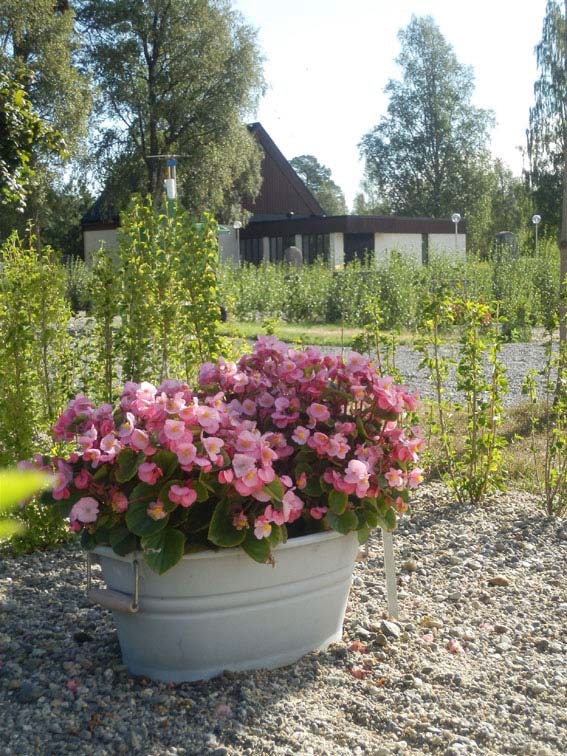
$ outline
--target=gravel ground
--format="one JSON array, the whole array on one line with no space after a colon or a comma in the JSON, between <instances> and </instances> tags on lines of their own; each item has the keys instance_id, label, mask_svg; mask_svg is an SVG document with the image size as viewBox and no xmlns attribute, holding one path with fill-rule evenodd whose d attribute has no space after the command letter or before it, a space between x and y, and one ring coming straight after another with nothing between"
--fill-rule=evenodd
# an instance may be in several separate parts
<instances>
[{"instance_id":1,"label":"gravel ground","mask_svg":"<svg viewBox=\"0 0 567 756\"><path fill-rule=\"evenodd\" d=\"M567 754L567 671L565 667L567 602L565 587L567 524L541 518L532 497L520 492L497 496L483 508L461 508L452 503L441 484L428 484L418 493L414 517L404 522L394 540L397 552L402 618L397 622L387 621L379 537L371 539L368 558L358 560L342 642L280 670L225 675L207 682L169 686L129 676L122 663L110 612L89 605L84 597L84 558L75 544L48 553L0 560L0 650L1 754L58 754L241 755L327 754L334 756L438 753L453 756L465 754Z\"/></svg>"},{"instance_id":2,"label":"gravel ground","mask_svg":"<svg viewBox=\"0 0 567 756\"><path fill-rule=\"evenodd\" d=\"M544 364L545 356L545 347L543 341L537 340L526 343L503 343L500 359L506 369L506 377L508 381L508 390L503 403L508 406L516 405L524 400L521 389L524 378L530 369L540 370ZM419 369L421 358L410 345L399 345L396 350L396 365L408 386L413 390L418 390L422 398L433 398L433 391L428 381L427 372ZM455 376L453 370L445 387L447 398L458 398L455 386ZM443 348L441 352L456 359L458 346ZM330 353L340 353L341 349L337 347L323 347L322 351ZM345 355L351 350L345 349Z\"/></svg>"}]
</instances>

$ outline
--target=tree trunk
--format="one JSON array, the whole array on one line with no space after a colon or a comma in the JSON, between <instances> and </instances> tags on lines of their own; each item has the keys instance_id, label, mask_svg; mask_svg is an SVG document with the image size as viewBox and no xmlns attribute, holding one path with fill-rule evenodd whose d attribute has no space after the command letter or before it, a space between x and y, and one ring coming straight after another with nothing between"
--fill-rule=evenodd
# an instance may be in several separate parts
<instances>
[{"instance_id":1,"label":"tree trunk","mask_svg":"<svg viewBox=\"0 0 567 756\"><path fill-rule=\"evenodd\" d=\"M560 349L564 359L567 359L567 246L567 124L563 125L563 185L562 206L560 240L559 246L560 250L560 303L559 307L560 327ZM567 0L565 0L565 11L563 33L563 41L564 45L563 54L565 75L567 76Z\"/></svg>"}]
</instances>

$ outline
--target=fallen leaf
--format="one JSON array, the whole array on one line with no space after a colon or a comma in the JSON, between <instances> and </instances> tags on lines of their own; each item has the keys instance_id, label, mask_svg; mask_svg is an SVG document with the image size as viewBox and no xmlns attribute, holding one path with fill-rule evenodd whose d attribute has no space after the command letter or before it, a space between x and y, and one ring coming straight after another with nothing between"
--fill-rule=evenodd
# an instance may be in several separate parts
<instances>
[{"instance_id":1,"label":"fallen leaf","mask_svg":"<svg viewBox=\"0 0 567 756\"><path fill-rule=\"evenodd\" d=\"M357 679L363 679L367 677L370 673L370 671L358 666L349 667L349 671L352 676Z\"/></svg>"},{"instance_id":2,"label":"fallen leaf","mask_svg":"<svg viewBox=\"0 0 567 756\"><path fill-rule=\"evenodd\" d=\"M348 646L348 650L363 653L367 653L369 648L359 640L355 640Z\"/></svg>"}]
</instances>

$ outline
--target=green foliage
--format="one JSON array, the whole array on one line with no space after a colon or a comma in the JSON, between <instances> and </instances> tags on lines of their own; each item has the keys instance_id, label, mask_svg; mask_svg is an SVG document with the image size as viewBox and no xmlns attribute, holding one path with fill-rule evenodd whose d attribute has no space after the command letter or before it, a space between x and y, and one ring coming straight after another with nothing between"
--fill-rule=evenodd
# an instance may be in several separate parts
<instances>
[{"instance_id":1,"label":"green foliage","mask_svg":"<svg viewBox=\"0 0 567 756\"><path fill-rule=\"evenodd\" d=\"M20 212L25 209L30 185L35 173L32 160L34 149L40 148L50 151L62 153L63 145L60 134L47 124L33 108L27 89L30 85L31 78L18 68L13 74L0 70L0 205L14 205Z\"/></svg>"},{"instance_id":2,"label":"green foliage","mask_svg":"<svg viewBox=\"0 0 567 756\"><path fill-rule=\"evenodd\" d=\"M133 180L138 191L151 193L156 201L163 190L165 162L148 157L162 154L179 153L188 169L180 172L179 192L181 203L194 212L201 212L203 207L230 214L243 196L254 196L259 188L261 154L242 120L253 110L263 86L261 59L254 32L227 3L210 0L171 0L166 3L148 3L143 0L78 0L78 16L86 31L86 61L99 91L98 109L105 118L98 146L98 166L101 174L109 176L115 208L124 209L117 201L131 190Z\"/></svg>"},{"instance_id":3,"label":"green foliage","mask_svg":"<svg viewBox=\"0 0 567 756\"><path fill-rule=\"evenodd\" d=\"M387 115L361 140L361 153L366 162L366 178L369 188L387 205L389 212L403 215L449 217L456 209L467 218L479 215L485 191L486 175L490 161L487 147L488 131L493 121L491 112L473 107L471 100L475 88L472 69L459 63L452 49L431 17L413 17L407 27L399 32L401 51L397 61L402 71L401 80L389 80L385 90L390 98Z\"/></svg>"},{"instance_id":4,"label":"green foliage","mask_svg":"<svg viewBox=\"0 0 567 756\"><path fill-rule=\"evenodd\" d=\"M343 191L331 178L331 170L322 164L312 155L301 155L290 160L291 166L300 177L317 200L327 215L346 215L347 209Z\"/></svg>"},{"instance_id":5,"label":"green foliage","mask_svg":"<svg viewBox=\"0 0 567 756\"><path fill-rule=\"evenodd\" d=\"M2 268L0 274L0 414L2 421L0 428L0 462L9 463L29 457L35 447L38 436L46 431L66 404L71 391L72 372L70 368L71 350L67 328L70 312L66 299L66 278L64 268L53 259L51 250L44 248L38 253L35 248L33 236L26 243L14 234L0 249Z\"/></svg>"},{"instance_id":6,"label":"green foliage","mask_svg":"<svg viewBox=\"0 0 567 756\"><path fill-rule=\"evenodd\" d=\"M536 482L548 516L560 516L567 512L567 358L563 357L551 331L546 342L545 359L542 369L529 371L523 383L523 392L528 398L530 410L531 429L531 449ZM543 434L544 448L542 455L536 439L538 434Z\"/></svg>"},{"instance_id":7,"label":"green foliage","mask_svg":"<svg viewBox=\"0 0 567 756\"><path fill-rule=\"evenodd\" d=\"M503 325L507 339L528 338L532 327L545 325L558 311L558 250L556 244L543 241L538 257L523 255L516 259L480 260L470 255L466 261L457 261L431 253L430 263L425 267L404 255L393 254L387 259L369 263L352 262L340 270L333 271L322 263L291 270L284 265L264 264L260 266L244 265L240 269L222 265L219 278L222 303L226 305L230 316L239 321L268 321L334 323L367 328L367 338L358 344L364 352L370 340L375 341L375 309L378 305L380 330L414 330L422 317L423 305L429 294L447 288L453 290L460 285L468 298L487 302L499 300L501 315L507 320Z\"/></svg>"},{"instance_id":8,"label":"green foliage","mask_svg":"<svg viewBox=\"0 0 567 756\"><path fill-rule=\"evenodd\" d=\"M528 177L533 194L534 206L542 217L542 227L550 234L559 231L561 212L561 191L567 118L567 84L565 72L565 13L564 4L558 0L547 0L541 40L535 49L539 75L534 85L535 102L529 113L530 123L527 148L529 163Z\"/></svg>"},{"instance_id":9,"label":"green foliage","mask_svg":"<svg viewBox=\"0 0 567 756\"><path fill-rule=\"evenodd\" d=\"M420 339L415 346L422 355L421 368L427 370L435 392L435 398L430 404L430 431L438 436L447 469L445 478L460 503L479 504L488 493L504 488L505 472L502 466L502 450L506 442L497 432L502 422L502 400L507 388L503 367L498 358L501 346L498 313L483 303L460 299L452 300L441 294L430 299L424 312ZM442 351L441 330L451 324L461 324L462 332L459 342L459 353L456 365L457 389L463 399L452 403L446 398L444 386L451 368L455 366L455 361ZM462 450L457 451L455 437L451 422L452 408L465 410L467 421Z\"/></svg>"},{"instance_id":10,"label":"green foliage","mask_svg":"<svg viewBox=\"0 0 567 756\"><path fill-rule=\"evenodd\" d=\"M117 347L122 363L123 380L162 380L168 376L184 374L187 380L194 377L199 364L220 354L228 346L217 334L220 315L217 281L218 249L216 222L206 214L198 225L181 209L164 212L157 211L151 198L144 200L135 199L128 213L124 214L119 238L117 279L121 282L117 297L121 326L117 338ZM107 336L111 302L107 301L105 332ZM93 314L97 317L98 310L94 305Z\"/></svg>"},{"instance_id":11,"label":"green foliage","mask_svg":"<svg viewBox=\"0 0 567 756\"><path fill-rule=\"evenodd\" d=\"M67 280L67 298L73 311L76 312L89 310L91 306L91 294L94 288L92 277L92 270L87 266L82 258L78 257L71 257L66 260L65 265Z\"/></svg>"},{"instance_id":12,"label":"green foliage","mask_svg":"<svg viewBox=\"0 0 567 756\"><path fill-rule=\"evenodd\" d=\"M0 516L12 510L23 500L32 496L35 492L49 484L49 477L41 473L33 471L4 470L0 472ZM24 527L22 521L0 519L0 542L22 532Z\"/></svg>"}]
</instances>

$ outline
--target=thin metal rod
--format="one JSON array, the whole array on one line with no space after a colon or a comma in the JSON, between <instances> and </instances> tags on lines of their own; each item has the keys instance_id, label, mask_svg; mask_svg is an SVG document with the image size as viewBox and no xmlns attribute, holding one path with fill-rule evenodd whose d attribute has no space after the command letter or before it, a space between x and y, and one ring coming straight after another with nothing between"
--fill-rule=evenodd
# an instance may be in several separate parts
<instances>
[{"instance_id":1,"label":"thin metal rod","mask_svg":"<svg viewBox=\"0 0 567 756\"><path fill-rule=\"evenodd\" d=\"M399 616L399 607L397 593L396 576L396 572L393 545L393 538L392 533L382 530L384 554L384 564L386 583L388 614L397 619Z\"/></svg>"}]
</instances>

